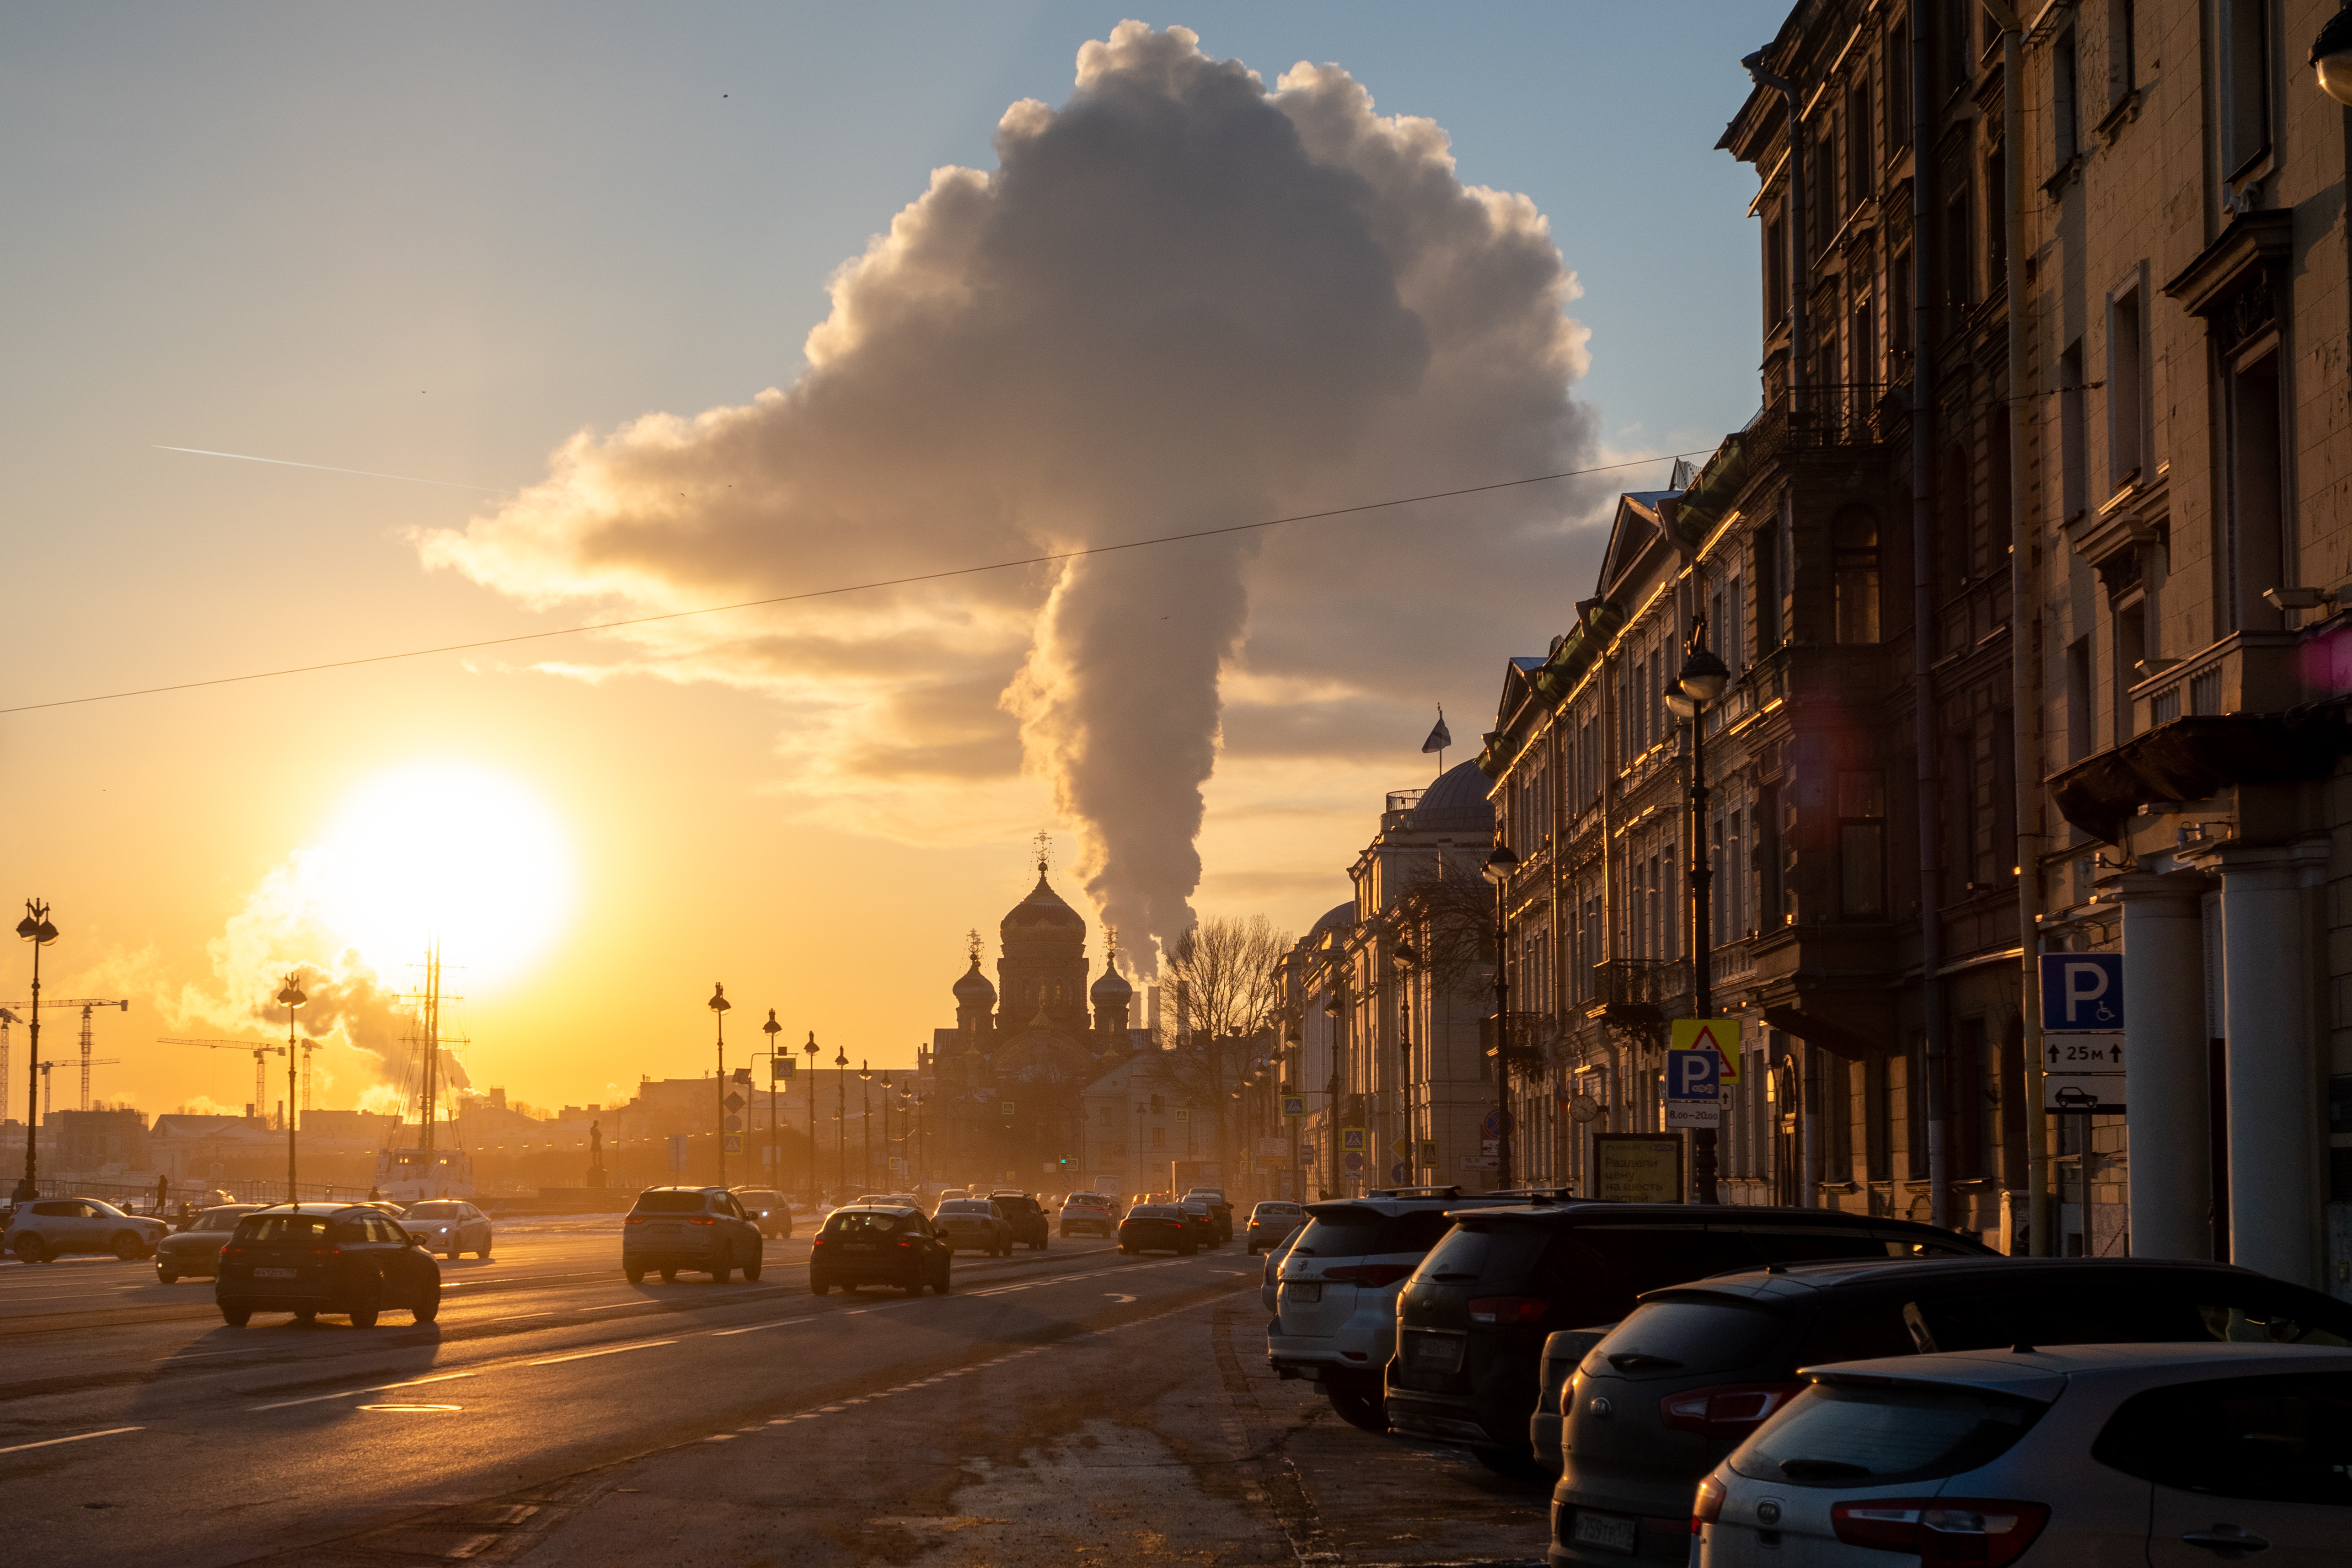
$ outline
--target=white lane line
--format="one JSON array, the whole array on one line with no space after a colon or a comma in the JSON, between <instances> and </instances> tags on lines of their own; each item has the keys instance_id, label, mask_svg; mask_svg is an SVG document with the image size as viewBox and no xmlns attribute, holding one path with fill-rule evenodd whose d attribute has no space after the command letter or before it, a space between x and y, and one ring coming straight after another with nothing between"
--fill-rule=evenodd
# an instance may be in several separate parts
<instances>
[{"instance_id":1,"label":"white lane line","mask_svg":"<svg viewBox=\"0 0 2352 1568\"><path fill-rule=\"evenodd\" d=\"M474 1372L457 1372L389 1385L370 1386L250 1407L257 1412L280 1409L351 1397L362 1395L476 1376Z\"/></svg>"},{"instance_id":2,"label":"white lane line","mask_svg":"<svg viewBox=\"0 0 2352 1568\"><path fill-rule=\"evenodd\" d=\"M613 1310L627 1307L649 1304L644 1301L625 1301L618 1303L614 1303L573 1309L582 1312Z\"/></svg>"},{"instance_id":3,"label":"white lane line","mask_svg":"<svg viewBox=\"0 0 2352 1568\"><path fill-rule=\"evenodd\" d=\"M506 1315L485 1321L490 1322L519 1321L557 1314L552 1311L538 1312Z\"/></svg>"},{"instance_id":4,"label":"white lane line","mask_svg":"<svg viewBox=\"0 0 2352 1568\"><path fill-rule=\"evenodd\" d=\"M670 1339L635 1343L535 1360L524 1364L530 1366L543 1366L646 1348L674 1344L678 1342Z\"/></svg>"},{"instance_id":5,"label":"white lane line","mask_svg":"<svg viewBox=\"0 0 2352 1568\"><path fill-rule=\"evenodd\" d=\"M93 1431L71 1436L0 1448L0 1455L77 1442L110 1436L144 1430L143 1427L134 1426Z\"/></svg>"},{"instance_id":6,"label":"white lane line","mask_svg":"<svg viewBox=\"0 0 2352 1568\"><path fill-rule=\"evenodd\" d=\"M756 1332L779 1326L786 1326L814 1321L810 1316L787 1320L779 1320L767 1322L727 1330L711 1332L711 1337L722 1337Z\"/></svg>"}]
</instances>

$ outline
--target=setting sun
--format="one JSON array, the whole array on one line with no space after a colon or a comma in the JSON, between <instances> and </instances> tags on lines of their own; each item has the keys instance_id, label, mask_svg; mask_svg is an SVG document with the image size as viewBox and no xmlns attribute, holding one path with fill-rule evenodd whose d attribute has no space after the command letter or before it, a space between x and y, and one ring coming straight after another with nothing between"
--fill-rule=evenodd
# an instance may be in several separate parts
<instances>
[{"instance_id":1,"label":"setting sun","mask_svg":"<svg viewBox=\"0 0 2352 1568\"><path fill-rule=\"evenodd\" d=\"M408 766L369 780L340 807L323 834L319 911L330 929L381 974L397 974L434 942L476 992L518 977L541 957L570 920L575 893L572 845L548 804L510 776L469 764L436 762Z\"/></svg>"}]
</instances>

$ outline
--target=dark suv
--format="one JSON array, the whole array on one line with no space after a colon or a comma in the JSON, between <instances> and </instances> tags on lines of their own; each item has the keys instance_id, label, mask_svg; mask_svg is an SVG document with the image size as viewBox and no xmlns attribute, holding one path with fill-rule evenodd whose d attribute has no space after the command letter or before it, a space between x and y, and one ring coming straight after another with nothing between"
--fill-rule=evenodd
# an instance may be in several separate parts
<instances>
[{"instance_id":1,"label":"dark suv","mask_svg":"<svg viewBox=\"0 0 2352 1568\"><path fill-rule=\"evenodd\" d=\"M895 1287L911 1298L928 1286L938 1295L950 1293L952 1250L918 1207L879 1203L835 1208L813 1239L808 1274L812 1294L825 1295L836 1285L848 1291L870 1283Z\"/></svg>"},{"instance_id":2,"label":"dark suv","mask_svg":"<svg viewBox=\"0 0 2352 1568\"><path fill-rule=\"evenodd\" d=\"M440 1266L397 1223L373 1207L331 1203L271 1206L243 1216L219 1251L215 1277L215 1301L226 1324L243 1328L255 1312L289 1312L300 1322L311 1322L320 1312L347 1314L355 1328L373 1328L384 1309L405 1309L420 1325L435 1321L441 1297Z\"/></svg>"},{"instance_id":3,"label":"dark suv","mask_svg":"<svg viewBox=\"0 0 2352 1568\"><path fill-rule=\"evenodd\" d=\"M707 1272L714 1283L725 1284L739 1267L747 1281L758 1281L762 1269L763 1245L760 1228L734 1195L724 1187L664 1186L644 1190L625 1222L621 1258L628 1282L637 1284L649 1270L657 1270L664 1281L673 1281L680 1270Z\"/></svg>"},{"instance_id":4,"label":"dark suv","mask_svg":"<svg viewBox=\"0 0 2352 1568\"><path fill-rule=\"evenodd\" d=\"M2352 1343L2352 1307L2308 1289L2225 1265L2147 1260L1972 1259L1814 1264L1728 1275L1654 1292L1585 1356L1562 1400L1564 1469L1554 1494L1552 1565L1624 1562L1628 1555L1682 1563L1690 1549L1692 1498L1698 1480L1802 1388L1798 1368L1857 1359L2014 1346L2245 1340L2343 1346Z\"/></svg>"},{"instance_id":5,"label":"dark suv","mask_svg":"<svg viewBox=\"0 0 2352 1568\"><path fill-rule=\"evenodd\" d=\"M1620 1320L1649 1291L1735 1270L1831 1259L1991 1256L1974 1239L1918 1224L1813 1209L1727 1206L1643 1205L1572 1200L1452 1212L1454 1227L1419 1265L1399 1299L1397 1347L1385 1374L1386 1415L1398 1431L1468 1446L1492 1470L1522 1477L1542 1473L1529 1441L1529 1422L1540 1384L1540 1351L1549 1333Z\"/></svg>"},{"instance_id":6,"label":"dark suv","mask_svg":"<svg viewBox=\"0 0 2352 1568\"><path fill-rule=\"evenodd\" d=\"M1041 1250L1048 1248L1051 1226L1045 1212L1034 1196L1013 1189L996 1189L988 1196L1010 1224L1013 1243Z\"/></svg>"}]
</instances>

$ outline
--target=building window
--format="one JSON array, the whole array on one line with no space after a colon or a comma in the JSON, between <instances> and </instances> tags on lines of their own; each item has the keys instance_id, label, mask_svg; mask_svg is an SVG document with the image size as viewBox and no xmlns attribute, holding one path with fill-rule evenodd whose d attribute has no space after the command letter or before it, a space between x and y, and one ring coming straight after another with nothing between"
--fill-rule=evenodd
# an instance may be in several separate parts
<instances>
[{"instance_id":1,"label":"building window","mask_svg":"<svg viewBox=\"0 0 2352 1568\"><path fill-rule=\"evenodd\" d=\"M1760 529L1753 536L1754 580L1757 598L1755 618L1759 655L1777 648L1785 638L1780 591L1778 525Z\"/></svg>"},{"instance_id":2,"label":"building window","mask_svg":"<svg viewBox=\"0 0 2352 1568\"><path fill-rule=\"evenodd\" d=\"M2091 640L2086 634L2067 644L2065 654L2066 734L2069 762L2077 761L2089 755L2095 745L2093 731L2093 682Z\"/></svg>"},{"instance_id":3,"label":"building window","mask_svg":"<svg viewBox=\"0 0 2352 1568\"><path fill-rule=\"evenodd\" d=\"M2229 445L2226 568L2230 576L2233 629L2277 628L2282 617L2261 595L2289 581L2284 548L2283 417L2278 358L2274 343L2240 364L2228 377L2225 390Z\"/></svg>"},{"instance_id":4,"label":"building window","mask_svg":"<svg viewBox=\"0 0 2352 1568\"><path fill-rule=\"evenodd\" d=\"M1851 319L1852 325L1849 341L1850 380L1858 386L1874 386L1879 381L1874 301L1868 294L1861 294L1855 298ZM1857 413L1865 405L1857 401Z\"/></svg>"},{"instance_id":5,"label":"building window","mask_svg":"<svg viewBox=\"0 0 2352 1568\"><path fill-rule=\"evenodd\" d=\"M2113 616L2115 664L2114 735L2118 745L2136 733L2130 688L2140 679L2139 666L2147 655L2146 599L2135 598L2129 604L2116 606Z\"/></svg>"},{"instance_id":6,"label":"building window","mask_svg":"<svg viewBox=\"0 0 2352 1568\"><path fill-rule=\"evenodd\" d=\"M1948 94L1957 92L1967 85L1971 77L1975 56L1972 25L1980 6L1977 0L1943 0L1942 8L1945 24L1942 52L1945 57L1943 78Z\"/></svg>"},{"instance_id":7,"label":"building window","mask_svg":"<svg viewBox=\"0 0 2352 1568\"><path fill-rule=\"evenodd\" d=\"M1774 217L1766 225L1764 274L1766 281L1765 317L1768 333L1786 318L1789 306L1789 259L1787 226L1783 218Z\"/></svg>"},{"instance_id":8,"label":"building window","mask_svg":"<svg viewBox=\"0 0 2352 1568\"><path fill-rule=\"evenodd\" d=\"M2007 197L2005 152L1996 152L1987 160L1984 181L1988 218L1985 226L1987 240L1986 261L1987 296L2005 293L2007 250Z\"/></svg>"},{"instance_id":9,"label":"building window","mask_svg":"<svg viewBox=\"0 0 2352 1568\"><path fill-rule=\"evenodd\" d=\"M1898 363L1912 352L1914 339L1913 279L1914 252L1907 248L1895 255L1889 269L1886 333L1890 352ZM1889 381L1895 379L1890 371Z\"/></svg>"},{"instance_id":10,"label":"building window","mask_svg":"<svg viewBox=\"0 0 2352 1568\"><path fill-rule=\"evenodd\" d=\"M1154 1094L1150 1097L1150 1108L1151 1115L1159 1115L1164 1113L1164 1100L1162 1095Z\"/></svg>"},{"instance_id":11,"label":"building window","mask_svg":"<svg viewBox=\"0 0 2352 1568\"><path fill-rule=\"evenodd\" d=\"M2108 310L2109 352L2107 399L2109 450L2108 477L2110 492L2119 489L2143 469L2144 392L2145 359L2140 291L2135 287L2112 299Z\"/></svg>"},{"instance_id":12,"label":"building window","mask_svg":"<svg viewBox=\"0 0 2352 1568\"><path fill-rule=\"evenodd\" d=\"M1841 771L1837 776L1842 911L1847 920L1878 920L1885 916L1885 789L1882 771Z\"/></svg>"},{"instance_id":13,"label":"building window","mask_svg":"<svg viewBox=\"0 0 2352 1568\"><path fill-rule=\"evenodd\" d=\"M1832 569L1836 642L1846 644L1867 644L1880 642L1880 562L1874 517L1862 507L1849 507L1840 512L1832 523Z\"/></svg>"},{"instance_id":14,"label":"building window","mask_svg":"<svg viewBox=\"0 0 2352 1568\"><path fill-rule=\"evenodd\" d=\"M2108 0L2108 89L2109 113L2120 106L2137 89L2136 0Z\"/></svg>"},{"instance_id":15,"label":"building window","mask_svg":"<svg viewBox=\"0 0 2352 1568\"><path fill-rule=\"evenodd\" d=\"M1911 128L1908 26L1907 17L1897 17L1888 25L1885 35L1886 89L1884 95L1886 111L1885 141L1890 156L1908 141Z\"/></svg>"},{"instance_id":16,"label":"building window","mask_svg":"<svg viewBox=\"0 0 2352 1568\"><path fill-rule=\"evenodd\" d=\"M1969 196L1965 177L1954 180L1955 190L1947 202L1944 217L1945 297L1950 319L1945 324L1946 333L1958 329L1974 298L1972 232Z\"/></svg>"},{"instance_id":17,"label":"building window","mask_svg":"<svg viewBox=\"0 0 2352 1568\"><path fill-rule=\"evenodd\" d=\"M2268 19L2272 0L2223 0L2221 93L2222 164L2228 179L2237 179L2269 150L2271 138L2269 87L2270 56Z\"/></svg>"},{"instance_id":18,"label":"building window","mask_svg":"<svg viewBox=\"0 0 2352 1568\"><path fill-rule=\"evenodd\" d=\"M2065 349L2059 359L2059 402L2061 482L2061 521L2070 521L2087 508L2087 467L2082 344L2078 339Z\"/></svg>"},{"instance_id":19,"label":"building window","mask_svg":"<svg viewBox=\"0 0 2352 1568\"><path fill-rule=\"evenodd\" d=\"M2074 32L2069 29L2062 33L2053 49L2053 88L2052 116L2053 131L2053 164L2063 169L2080 151L2078 59Z\"/></svg>"},{"instance_id":20,"label":"building window","mask_svg":"<svg viewBox=\"0 0 2352 1568\"><path fill-rule=\"evenodd\" d=\"M1165 1126L1154 1125L1150 1131L1150 1146L1156 1150L1167 1148Z\"/></svg>"},{"instance_id":21,"label":"building window","mask_svg":"<svg viewBox=\"0 0 2352 1568\"><path fill-rule=\"evenodd\" d=\"M1849 179L1853 204L1860 205L1874 187L1875 166L1873 158L1869 80L1866 72L1859 78L1850 92L1846 121L1849 160Z\"/></svg>"}]
</instances>

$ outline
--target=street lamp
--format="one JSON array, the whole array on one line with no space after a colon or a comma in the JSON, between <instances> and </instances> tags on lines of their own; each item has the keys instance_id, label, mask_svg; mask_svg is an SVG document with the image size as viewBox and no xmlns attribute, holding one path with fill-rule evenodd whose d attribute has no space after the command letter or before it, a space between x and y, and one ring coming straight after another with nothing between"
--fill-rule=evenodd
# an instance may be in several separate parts
<instances>
[{"instance_id":1,"label":"street lamp","mask_svg":"<svg viewBox=\"0 0 2352 1568\"><path fill-rule=\"evenodd\" d=\"M1706 617L1696 618L1676 686L1663 694L1665 706L1690 725L1687 862L1692 907L1693 1013L1701 1019L1712 1016L1710 893L1713 873L1707 848L1706 806L1709 797L1704 764L1704 714L1709 705L1720 698L1731 678L1726 664L1706 644ZM1711 1204L1717 1201L1717 1129L1711 1127L1692 1128L1692 1172L1696 1201Z\"/></svg>"},{"instance_id":2,"label":"street lamp","mask_svg":"<svg viewBox=\"0 0 2352 1568\"><path fill-rule=\"evenodd\" d=\"M1508 985L1506 964L1507 929L1507 895L1508 880L1518 863L1518 858L1507 843L1497 843L1482 866L1482 874L1496 888L1496 1031L1492 1052L1496 1059L1496 1189L1509 1188L1512 1178L1512 1122L1508 1081Z\"/></svg>"},{"instance_id":3,"label":"street lamp","mask_svg":"<svg viewBox=\"0 0 2352 1568\"><path fill-rule=\"evenodd\" d=\"M776 1019L772 1007L761 1030L768 1037L768 1056L771 1061L770 1179L780 1191L782 1187L780 1132L778 1118L777 1083L780 1073L776 1038L782 1027Z\"/></svg>"},{"instance_id":4,"label":"street lamp","mask_svg":"<svg viewBox=\"0 0 2352 1568\"><path fill-rule=\"evenodd\" d=\"M289 1008L289 1040L287 1050L289 1068L289 1098L287 1103L286 1124L289 1145L289 1176L288 1201L290 1205L299 1201L296 1182L296 1075L298 1056L296 1043L296 1009L309 999L299 986L299 976L289 973L276 999Z\"/></svg>"},{"instance_id":5,"label":"street lamp","mask_svg":"<svg viewBox=\"0 0 2352 1568\"><path fill-rule=\"evenodd\" d=\"M847 1060L845 1048L838 1048L835 1059L837 1100L836 1113L836 1146L837 1161L836 1197L842 1196L840 1189L846 1187L845 1145L845 1092Z\"/></svg>"},{"instance_id":6,"label":"street lamp","mask_svg":"<svg viewBox=\"0 0 2352 1568\"><path fill-rule=\"evenodd\" d=\"M2331 98L2347 106L2352 106L2352 7L2341 9L2325 25L2312 47L2308 62L2315 68L2317 86Z\"/></svg>"},{"instance_id":7,"label":"street lamp","mask_svg":"<svg viewBox=\"0 0 2352 1568\"><path fill-rule=\"evenodd\" d=\"M814 1073L817 1069L819 1047L811 1030L803 1051L809 1058L810 1069L807 1090L809 1111L808 1191L814 1207L821 1200L821 1186L817 1166L817 1135Z\"/></svg>"},{"instance_id":8,"label":"street lamp","mask_svg":"<svg viewBox=\"0 0 2352 1568\"><path fill-rule=\"evenodd\" d=\"M728 1114L724 1103L728 1094L724 1053L723 1027L724 1014L732 1005L724 998L723 984L714 981L714 991L707 1005L714 1013L717 1028L718 1069L716 1092L719 1103L718 1184L722 1189L727 1185L725 1154L725 1121Z\"/></svg>"},{"instance_id":9,"label":"street lamp","mask_svg":"<svg viewBox=\"0 0 2352 1568\"><path fill-rule=\"evenodd\" d=\"M881 1110L886 1176L892 1174L887 1169L890 1158L890 1121L891 1103L894 1092L893 1084L886 1067L878 1084L882 1092L882 1105ZM886 1180L885 1186L892 1185Z\"/></svg>"},{"instance_id":10,"label":"street lamp","mask_svg":"<svg viewBox=\"0 0 2352 1568\"><path fill-rule=\"evenodd\" d=\"M34 944L32 990L29 1015L28 1085L25 1174L14 1195L16 1203L28 1202L37 1197L36 1145L40 1118L36 1114L40 1103L42 1074L38 1044L40 981L39 964L41 947L55 941L59 934L48 918L49 906L45 901L26 900L27 915L16 925L16 935Z\"/></svg>"},{"instance_id":11,"label":"street lamp","mask_svg":"<svg viewBox=\"0 0 2352 1568\"><path fill-rule=\"evenodd\" d=\"M861 1118L864 1145L864 1157L860 1186L870 1186L874 1179L872 1162L872 1114L868 1087L872 1076L867 1061L861 1059L857 1074L861 1082Z\"/></svg>"}]
</instances>

